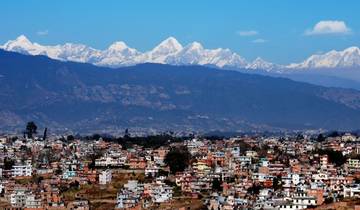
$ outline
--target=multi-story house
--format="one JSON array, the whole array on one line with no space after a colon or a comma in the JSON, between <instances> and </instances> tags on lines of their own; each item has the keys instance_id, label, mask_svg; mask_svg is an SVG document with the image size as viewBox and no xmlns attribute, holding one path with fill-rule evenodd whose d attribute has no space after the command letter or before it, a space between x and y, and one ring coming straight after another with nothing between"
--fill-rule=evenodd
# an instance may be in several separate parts
<instances>
[{"instance_id":1,"label":"multi-story house","mask_svg":"<svg viewBox=\"0 0 360 210\"><path fill-rule=\"evenodd\" d=\"M109 169L105 170L101 172L100 171L99 178L99 184L104 185L109 184L111 182L112 178L112 171Z\"/></svg>"}]
</instances>

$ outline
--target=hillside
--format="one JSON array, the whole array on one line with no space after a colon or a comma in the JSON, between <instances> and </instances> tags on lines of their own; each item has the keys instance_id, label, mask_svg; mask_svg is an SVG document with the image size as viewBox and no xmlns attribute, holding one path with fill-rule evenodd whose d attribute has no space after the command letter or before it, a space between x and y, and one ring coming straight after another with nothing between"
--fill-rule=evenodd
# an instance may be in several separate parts
<instances>
[{"instance_id":1,"label":"hillside","mask_svg":"<svg viewBox=\"0 0 360 210\"><path fill-rule=\"evenodd\" d=\"M192 130L209 131L213 130L234 131L317 128L334 129L357 129L360 122L360 92L348 89L327 88L294 81L287 79L248 74L232 71L218 70L203 66L175 66L156 64L144 64L116 69L101 67L85 64L52 60L44 56L29 56L12 52L0 51L0 129L5 130L21 129L27 121L33 120L44 126L54 129L67 129L83 132L105 132L116 133L125 128L136 130Z\"/></svg>"}]
</instances>

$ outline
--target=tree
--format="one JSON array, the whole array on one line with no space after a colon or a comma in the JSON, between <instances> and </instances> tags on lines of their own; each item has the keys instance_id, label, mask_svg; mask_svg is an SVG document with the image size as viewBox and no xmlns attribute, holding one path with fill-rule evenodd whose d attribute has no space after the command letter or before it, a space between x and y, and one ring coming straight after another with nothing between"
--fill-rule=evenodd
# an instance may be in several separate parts
<instances>
[{"instance_id":1,"label":"tree","mask_svg":"<svg viewBox=\"0 0 360 210\"><path fill-rule=\"evenodd\" d=\"M298 134L296 138L296 140L303 140L304 138L305 137L301 134Z\"/></svg>"},{"instance_id":2,"label":"tree","mask_svg":"<svg viewBox=\"0 0 360 210\"><path fill-rule=\"evenodd\" d=\"M164 162L170 167L170 169L171 173L175 174L176 172L180 172L185 170L189 163L191 158L191 154L189 152L186 147L177 147L173 148L166 154Z\"/></svg>"},{"instance_id":3,"label":"tree","mask_svg":"<svg viewBox=\"0 0 360 210\"><path fill-rule=\"evenodd\" d=\"M28 137L29 138L33 138L33 135L37 133L37 128L36 124L32 121L31 121L27 123L26 128L26 133Z\"/></svg>"},{"instance_id":4,"label":"tree","mask_svg":"<svg viewBox=\"0 0 360 210\"><path fill-rule=\"evenodd\" d=\"M329 197L325 198L325 199L324 203L327 204L329 204L333 202L334 201L332 197Z\"/></svg>"},{"instance_id":5,"label":"tree","mask_svg":"<svg viewBox=\"0 0 360 210\"><path fill-rule=\"evenodd\" d=\"M74 139L76 138L72 135L68 135L66 139L68 142L76 140Z\"/></svg>"},{"instance_id":6,"label":"tree","mask_svg":"<svg viewBox=\"0 0 360 210\"><path fill-rule=\"evenodd\" d=\"M337 137L341 135L336 131L331 131L333 132L329 133L328 137Z\"/></svg>"},{"instance_id":7,"label":"tree","mask_svg":"<svg viewBox=\"0 0 360 210\"><path fill-rule=\"evenodd\" d=\"M360 184L360 178L355 178L355 182L356 184Z\"/></svg>"},{"instance_id":8,"label":"tree","mask_svg":"<svg viewBox=\"0 0 360 210\"><path fill-rule=\"evenodd\" d=\"M124 137L125 139L129 139L131 137L128 129L126 127Z\"/></svg>"},{"instance_id":9,"label":"tree","mask_svg":"<svg viewBox=\"0 0 360 210\"><path fill-rule=\"evenodd\" d=\"M253 195L258 195L261 189L261 186L256 184L254 184L249 188L247 190L248 194Z\"/></svg>"},{"instance_id":10,"label":"tree","mask_svg":"<svg viewBox=\"0 0 360 210\"><path fill-rule=\"evenodd\" d=\"M276 191L282 188L281 177L282 176L276 176L278 177L274 177L273 180L273 189Z\"/></svg>"},{"instance_id":11,"label":"tree","mask_svg":"<svg viewBox=\"0 0 360 210\"><path fill-rule=\"evenodd\" d=\"M43 140L45 141L47 137L47 128L45 128L43 135Z\"/></svg>"},{"instance_id":12,"label":"tree","mask_svg":"<svg viewBox=\"0 0 360 210\"><path fill-rule=\"evenodd\" d=\"M325 138L323 134L319 134L317 138L317 142L321 142L325 141L326 138Z\"/></svg>"},{"instance_id":13,"label":"tree","mask_svg":"<svg viewBox=\"0 0 360 210\"><path fill-rule=\"evenodd\" d=\"M4 169L7 170L11 170L13 166L15 163L16 162L12 159L7 158L9 157L5 157L4 160Z\"/></svg>"},{"instance_id":14,"label":"tree","mask_svg":"<svg viewBox=\"0 0 360 210\"><path fill-rule=\"evenodd\" d=\"M221 191L223 190L222 185L222 181L217 178L214 178L212 182L212 189L215 191Z\"/></svg>"},{"instance_id":15,"label":"tree","mask_svg":"<svg viewBox=\"0 0 360 210\"><path fill-rule=\"evenodd\" d=\"M99 134L93 134L92 139L97 140L99 140L101 137L101 135Z\"/></svg>"},{"instance_id":16,"label":"tree","mask_svg":"<svg viewBox=\"0 0 360 210\"><path fill-rule=\"evenodd\" d=\"M318 150L317 152L321 155L327 155L328 157L329 162L335 164L336 166L340 166L344 164L345 163L347 159L340 151L335 151L330 149L327 149L323 150Z\"/></svg>"},{"instance_id":17,"label":"tree","mask_svg":"<svg viewBox=\"0 0 360 210\"><path fill-rule=\"evenodd\" d=\"M80 184L76 179L75 181L70 183L69 186L70 189L79 189L80 185Z\"/></svg>"}]
</instances>

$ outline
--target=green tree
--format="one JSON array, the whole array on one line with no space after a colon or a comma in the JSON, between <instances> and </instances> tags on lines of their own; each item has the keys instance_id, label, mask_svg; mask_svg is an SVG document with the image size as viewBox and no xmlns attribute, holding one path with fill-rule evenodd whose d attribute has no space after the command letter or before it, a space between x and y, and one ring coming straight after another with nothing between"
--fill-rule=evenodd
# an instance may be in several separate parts
<instances>
[{"instance_id":1,"label":"green tree","mask_svg":"<svg viewBox=\"0 0 360 210\"><path fill-rule=\"evenodd\" d=\"M124 137L125 139L129 139L131 136L128 129L125 129Z\"/></svg>"},{"instance_id":2,"label":"green tree","mask_svg":"<svg viewBox=\"0 0 360 210\"><path fill-rule=\"evenodd\" d=\"M72 135L68 135L66 139L68 142L76 140L74 139L76 138Z\"/></svg>"},{"instance_id":3,"label":"green tree","mask_svg":"<svg viewBox=\"0 0 360 210\"><path fill-rule=\"evenodd\" d=\"M14 160L7 157L5 157L4 160L4 169L7 170L11 170L13 166L15 163L15 161Z\"/></svg>"},{"instance_id":4,"label":"green tree","mask_svg":"<svg viewBox=\"0 0 360 210\"><path fill-rule=\"evenodd\" d=\"M327 155L328 157L329 162L335 164L336 166L340 166L344 164L345 163L347 158L339 151L335 151L330 149L327 149L323 150L318 150L317 152L321 155Z\"/></svg>"},{"instance_id":5,"label":"green tree","mask_svg":"<svg viewBox=\"0 0 360 210\"><path fill-rule=\"evenodd\" d=\"M36 124L32 121L31 121L27 123L26 128L26 133L28 137L29 138L33 138L33 135L36 134L37 134L37 128Z\"/></svg>"},{"instance_id":6,"label":"green tree","mask_svg":"<svg viewBox=\"0 0 360 210\"><path fill-rule=\"evenodd\" d=\"M212 182L212 189L215 191L221 191L223 190L222 185L222 181L217 178L214 178Z\"/></svg>"},{"instance_id":7,"label":"green tree","mask_svg":"<svg viewBox=\"0 0 360 210\"><path fill-rule=\"evenodd\" d=\"M276 191L280 189L282 189L281 176L276 176L278 177L274 177L273 180L273 189Z\"/></svg>"},{"instance_id":8,"label":"green tree","mask_svg":"<svg viewBox=\"0 0 360 210\"><path fill-rule=\"evenodd\" d=\"M323 134L319 134L317 138L318 143L319 142L321 142L325 141L326 138L325 138Z\"/></svg>"},{"instance_id":9,"label":"green tree","mask_svg":"<svg viewBox=\"0 0 360 210\"><path fill-rule=\"evenodd\" d=\"M258 195L261 189L262 189L260 185L254 184L249 188L247 190L248 194L253 195Z\"/></svg>"},{"instance_id":10,"label":"green tree","mask_svg":"<svg viewBox=\"0 0 360 210\"><path fill-rule=\"evenodd\" d=\"M328 136L329 137L337 137L341 135L336 131L333 131L329 133Z\"/></svg>"},{"instance_id":11,"label":"green tree","mask_svg":"<svg viewBox=\"0 0 360 210\"><path fill-rule=\"evenodd\" d=\"M191 155L187 149L186 147L175 147L170 150L165 157L165 159L164 161L170 168L171 173L174 174L177 172L180 172L185 170L185 169L188 165L191 159Z\"/></svg>"},{"instance_id":12,"label":"green tree","mask_svg":"<svg viewBox=\"0 0 360 210\"><path fill-rule=\"evenodd\" d=\"M44 131L43 136L43 140L46 140L47 136L47 128L45 128Z\"/></svg>"}]
</instances>

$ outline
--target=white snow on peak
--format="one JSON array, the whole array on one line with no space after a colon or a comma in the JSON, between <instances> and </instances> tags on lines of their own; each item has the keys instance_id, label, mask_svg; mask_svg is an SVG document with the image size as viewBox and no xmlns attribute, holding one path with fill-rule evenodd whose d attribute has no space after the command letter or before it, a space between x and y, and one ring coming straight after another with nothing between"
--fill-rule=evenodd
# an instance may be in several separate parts
<instances>
[{"instance_id":1,"label":"white snow on peak","mask_svg":"<svg viewBox=\"0 0 360 210\"><path fill-rule=\"evenodd\" d=\"M294 63L287 66L287 68L296 69L302 69L331 68L340 68L359 67L360 65L360 49L357 47L350 47L342 51L339 51L333 50L323 54L318 54L312 55L307 59L304 61L300 63Z\"/></svg>"},{"instance_id":2,"label":"white snow on peak","mask_svg":"<svg viewBox=\"0 0 360 210\"><path fill-rule=\"evenodd\" d=\"M169 53L173 53L179 51L183 48L181 44L173 37L169 37L163 41L151 51L167 51Z\"/></svg>"},{"instance_id":3,"label":"white snow on peak","mask_svg":"<svg viewBox=\"0 0 360 210\"><path fill-rule=\"evenodd\" d=\"M246 66L246 62L243 58L227 49L217 48L219 49L206 49L198 42L193 42L184 47L182 50L166 59L166 63L177 65L211 65L223 68L224 67L232 67L243 68Z\"/></svg>"},{"instance_id":4,"label":"white snow on peak","mask_svg":"<svg viewBox=\"0 0 360 210\"><path fill-rule=\"evenodd\" d=\"M2 47L4 50L13 51L21 53L33 55L36 54L41 54L41 53L44 49L40 46L32 43L25 35L21 35L14 40L10 40L3 45Z\"/></svg>"},{"instance_id":5,"label":"white snow on peak","mask_svg":"<svg viewBox=\"0 0 360 210\"><path fill-rule=\"evenodd\" d=\"M113 67L118 67L132 65L136 64L135 60L136 60L137 55L138 56L142 54L136 50L136 49L128 47L125 42L120 41L116 42L115 42L108 47L108 49L101 51L97 62L94 62L95 65Z\"/></svg>"},{"instance_id":6,"label":"white snow on peak","mask_svg":"<svg viewBox=\"0 0 360 210\"><path fill-rule=\"evenodd\" d=\"M217 49L205 49L200 42L192 42L184 47L173 37L169 37L161 42L151 50L144 53L142 53L133 48L128 47L126 43L121 41L114 42L106 50L99 50L80 44L67 43L63 45L46 46L31 42L26 37L22 35L15 40L9 41L3 46L3 49L31 55L45 55L51 58L66 61L72 61L90 63L101 66L116 67L126 66L149 62L152 63L159 63L177 65L211 65L222 68L228 67L235 68L245 68L248 64L245 59L228 49L219 48Z\"/></svg>"},{"instance_id":7,"label":"white snow on peak","mask_svg":"<svg viewBox=\"0 0 360 210\"><path fill-rule=\"evenodd\" d=\"M259 69L269 71L276 69L278 69L283 68L279 65L277 65L270 62L264 60L260 57L257 57L257 58L246 66L247 69L257 70Z\"/></svg>"},{"instance_id":8,"label":"white snow on peak","mask_svg":"<svg viewBox=\"0 0 360 210\"><path fill-rule=\"evenodd\" d=\"M31 43L28 38L24 35L21 35L17 37L15 41L17 43L19 43L27 45L31 44Z\"/></svg>"},{"instance_id":9,"label":"white snow on peak","mask_svg":"<svg viewBox=\"0 0 360 210\"><path fill-rule=\"evenodd\" d=\"M163 41L158 45L150 51L146 52L140 56L136 59L137 63L143 63L147 62L154 63L162 63L164 64L166 59L170 56L182 50L183 48L181 44L173 37L169 37Z\"/></svg>"},{"instance_id":10,"label":"white snow on peak","mask_svg":"<svg viewBox=\"0 0 360 210\"><path fill-rule=\"evenodd\" d=\"M185 49L193 51L195 50L196 51L200 51L204 49L202 45L200 44L202 43L197 42L193 42L185 47L187 48Z\"/></svg>"},{"instance_id":11,"label":"white snow on peak","mask_svg":"<svg viewBox=\"0 0 360 210\"><path fill-rule=\"evenodd\" d=\"M118 51L122 51L129 48L126 44L127 43L120 41L116 41L118 42L115 42L108 47L108 50Z\"/></svg>"},{"instance_id":12,"label":"white snow on peak","mask_svg":"<svg viewBox=\"0 0 360 210\"><path fill-rule=\"evenodd\" d=\"M304 69L360 67L360 49L357 47L350 47L342 51L333 50L323 54L316 54L311 56L301 63L293 63L286 66L282 66L266 61L259 57L251 62L247 62L244 58L228 49L219 48L215 49L206 49L200 42L192 42L184 47L173 37L169 37L161 42L151 50L143 53L133 48L130 48L125 42L119 41L112 43L106 50L98 50L82 44L67 43L62 45L55 45L47 46L32 42L24 35L21 35L14 40L10 40L0 47L5 50L17 52L30 55L44 55L57 60L89 63L100 66L117 67L133 65L141 63L159 63L175 65L210 65L222 68L258 70L274 71L290 69Z\"/></svg>"}]
</instances>

